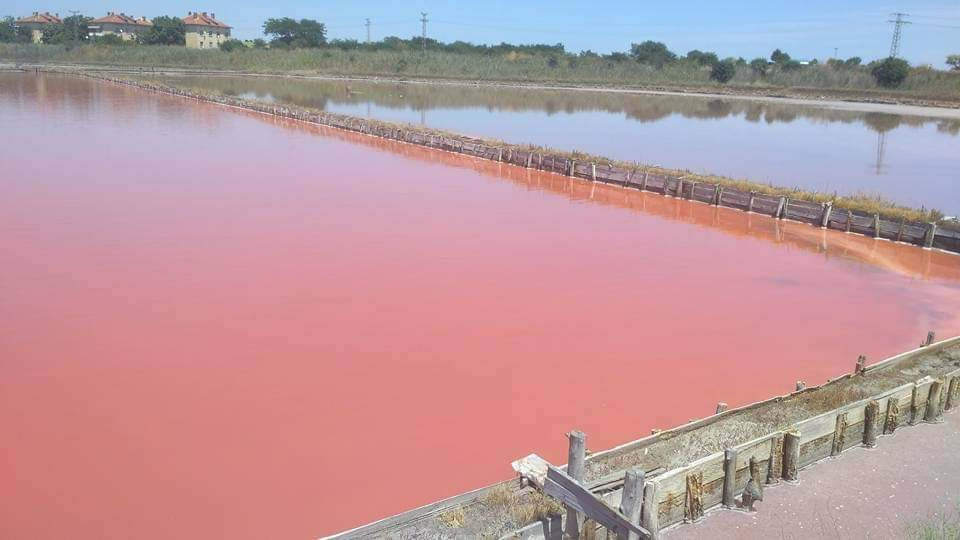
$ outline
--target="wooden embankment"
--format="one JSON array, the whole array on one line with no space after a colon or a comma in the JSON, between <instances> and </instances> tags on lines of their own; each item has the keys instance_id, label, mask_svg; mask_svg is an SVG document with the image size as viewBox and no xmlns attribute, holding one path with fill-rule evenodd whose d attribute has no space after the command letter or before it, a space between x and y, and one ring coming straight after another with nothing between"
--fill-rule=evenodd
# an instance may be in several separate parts
<instances>
[{"instance_id":1,"label":"wooden embankment","mask_svg":"<svg viewBox=\"0 0 960 540\"><path fill-rule=\"evenodd\" d=\"M863 356L855 360L849 373L812 388L797 380L795 392L731 410L722 404L706 418L607 450L587 455L584 433L570 432L570 464L557 468L533 454L514 463L520 478L458 496L330 537L334 539L378 538L479 537L558 539L576 528L584 536L632 538L659 538L663 529L703 519L712 508L736 509L750 502L742 497L749 483L754 494L774 484L791 484L799 479L805 467L858 445L883 447L882 438L903 427L940 421L941 415L960 406L960 336L934 344L932 331L918 348L869 366ZM558 503L528 523L512 522L508 512L490 501L503 499L506 492L518 505L534 497L556 498ZM453 528L442 518L453 511L463 518Z\"/></svg>"},{"instance_id":2,"label":"wooden embankment","mask_svg":"<svg viewBox=\"0 0 960 540\"><path fill-rule=\"evenodd\" d=\"M868 214L836 206L831 202L817 202L742 190L715 183L701 182L687 176L668 174L643 166L628 168L592 159L580 159L547 150L501 143L419 127L353 117L289 105L279 105L217 94L205 94L156 82L115 77L100 73L56 69L51 71L79 75L163 93L356 132L369 135L583 179L616 185L743 211L767 215L777 219L797 221L825 229L831 229L960 254L960 231L941 227L934 223L921 223L889 219L877 214Z\"/></svg>"}]
</instances>

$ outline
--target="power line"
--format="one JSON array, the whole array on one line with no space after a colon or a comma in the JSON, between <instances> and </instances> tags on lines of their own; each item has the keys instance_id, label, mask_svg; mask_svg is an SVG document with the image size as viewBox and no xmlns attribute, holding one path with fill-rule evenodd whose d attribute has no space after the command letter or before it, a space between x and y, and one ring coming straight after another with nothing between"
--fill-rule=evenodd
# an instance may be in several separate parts
<instances>
[{"instance_id":1,"label":"power line","mask_svg":"<svg viewBox=\"0 0 960 540\"><path fill-rule=\"evenodd\" d=\"M422 32L422 49L425 54L426 49L427 27L427 23L428 21L426 12L421 12Z\"/></svg>"},{"instance_id":2,"label":"power line","mask_svg":"<svg viewBox=\"0 0 960 540\"><path fill-rule=\"evenodd\" d=\"M894 34L891 42L890 55L891 58L896 58L899 53L902 29L902 26L906 24L911 24L910 22L903 19L910 14L898 12L891 14L897 18L894 20L889 20L886 22L894 23Z\"/></svg>"}]
</instances>

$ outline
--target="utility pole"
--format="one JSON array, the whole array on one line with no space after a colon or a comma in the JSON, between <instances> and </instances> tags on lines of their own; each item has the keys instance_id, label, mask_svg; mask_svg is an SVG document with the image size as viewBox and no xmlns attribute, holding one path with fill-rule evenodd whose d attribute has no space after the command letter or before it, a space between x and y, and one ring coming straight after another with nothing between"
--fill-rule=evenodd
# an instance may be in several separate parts
<instances>
[{"instance_id":1,"label":"utility pole","mask_svg":"<svg viewBox=\"0 0 960 540\"><path fill-rule=\"evenodd\" d=\"M838 59L838 49L836 46L834 49L834 53L833 57L834 59Z\"/></svg>"},{"instance_id":2,"label":"utility pole","mask_svg":"<svg viewBox=\"0 0 960 540\"><path fill-rule=\"evenodd\" d=\"M421 12L422 18L421 16L422 28L422 49L425 54L426 49L427 27L427 23L428 21L426 12Z\"/></svg>"},{"instance_id":3,"label":"utility pole","mask_svg":"<svg viewBox=\"0 0 960 540\"><path fill-rule=\"evenodd\" d=\"M366 18L366 33L367 31L366 43L369 45L371 42L371 20L370 18Z\"/></svg>"},{"instance_id":4,"label":"utility pole","mask_svg":"<svg viewBox=\"0 0 960 540\"><path fill-rule=\"evenodd\" d=\"M890 58L896 58L899 53L902 29L902 26L906 24L912 24L908 21L903 19L910 14L897 12L890 14L896 17L894 20L889 20L886 22L894 23L894 32L891 44L890 53Z\"/></svg>"},{"instance_id":5,"label":"utility pole","mask_svg":"<svg viewBox=\"0 0 960 540\"><path fill-rule=\"evenodd\" d=\"M74 25L73 34L73 39L76 43L79 39L79 20L78 16L80 12L75 10L70 10L69 12L73 18L73 27Z\"/></svg>"}]
</instances>

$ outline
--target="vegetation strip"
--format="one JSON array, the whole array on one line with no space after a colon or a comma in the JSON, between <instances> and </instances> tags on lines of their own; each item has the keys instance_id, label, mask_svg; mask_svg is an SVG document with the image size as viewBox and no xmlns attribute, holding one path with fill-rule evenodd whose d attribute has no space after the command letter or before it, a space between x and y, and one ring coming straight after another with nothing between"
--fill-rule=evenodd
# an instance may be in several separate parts
<instances>
[{"instance_id":1,"label":"vegetation strip","mask_svg":"<svg viewBox=\"0 0 960 540\"><path fill-rule=\"evenodd\" d=\"M658 193L669 196L801 222L816 226L953 252L960 253L960 231L937 224L939 212L903 208L881 200L863 197L844 197L833 199L829 195L763 185L745 181L614 161L577 152L566 153L530 145L516 145L465 136L426 128L358 118L295 106L274 104L182 88L144 80L113 77L97 73L57 69L57 73L74 74L159 92L337 128L544 171Z\"/></svg>"}]
</instances>

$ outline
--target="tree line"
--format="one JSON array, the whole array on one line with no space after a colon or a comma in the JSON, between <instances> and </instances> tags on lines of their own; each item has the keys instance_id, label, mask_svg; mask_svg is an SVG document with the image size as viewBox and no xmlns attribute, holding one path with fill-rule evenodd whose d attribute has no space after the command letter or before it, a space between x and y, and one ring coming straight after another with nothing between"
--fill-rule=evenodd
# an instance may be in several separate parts
<instances>
[{"instance_id":1,"label":"tree line","mask_svg":"<svg viewBox=\"0 0 960 540\"><path fill-rule=\"evenodd\" d=\"M474 44L463 40L446 43L430 38L415 36L408 39L392 36L366 43L351 39L327 39L326 25L316 20L284 17L267 19L261 27L266 38L244 42L234 39L225 41L219 47L227 52L250 48L299 49L332 48L348 51L352 50L410 52L423 51L500 56L509 54L545 56L549 67L559 67L562 59L573 66L577 58L599 58L615 62L631 61L659 69L675 64L690 65L709 70L711 79L724 84L736 77L738 68L747 69L762 78L776 72L794 72L819 63L816 59L802 63L780 49L775 49L767 59L762 57L749 60L730 57L722 59L714 52L693 50L682 56L670 50L665 43L650 40L631 44L629 51L600 54L587 50L576 54L567 52L562 44L519 44L501 43L497 45ZM81 15L75 15L64 19L62 24L47 26L43 32L43 43L56 44L91 42L105 44L185 45L185 29L181 18L173 16L155 17L151 28L137 35L134 41L123 41L116 35L91 36L88 26L92 18ZM864 66L860 56L844 59L829 59L824 64L835 69L868 69L880 86L897 87L909 76L910 66L906 61L896 58L879 59ZM30 31L17 27L12 16L0 20L0 42L31 42ZM949 55L945 63L955 70L960 70L960 55Z\"/></svg>"}]
</instances>

